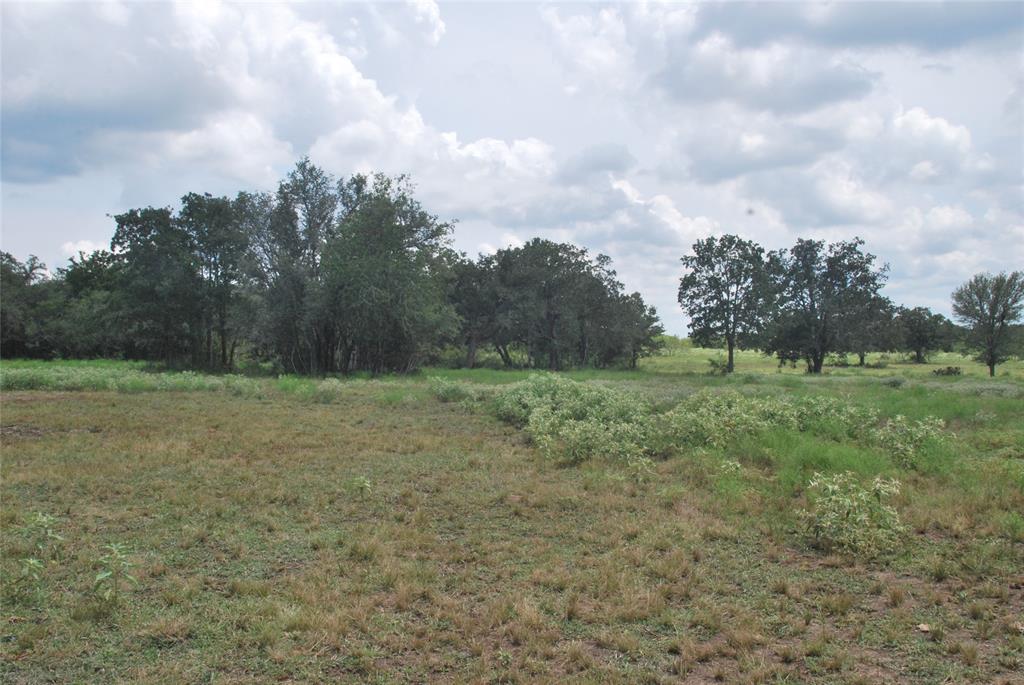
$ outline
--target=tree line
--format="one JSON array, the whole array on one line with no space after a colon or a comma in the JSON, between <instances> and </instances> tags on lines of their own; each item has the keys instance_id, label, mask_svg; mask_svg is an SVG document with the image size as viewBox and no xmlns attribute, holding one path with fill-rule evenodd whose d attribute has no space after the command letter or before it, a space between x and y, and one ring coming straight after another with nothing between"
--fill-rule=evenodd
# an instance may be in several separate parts
<instances>
[{"instance_id":1,"label":"tree line","mask_svg":"<svg viewBox=\"0 0 1024 685\"><path fill-rule=\"evenodd\" d=\"M685 272L678 290L678 302L690 318L690 336L698 345L727 348L726 372L734 371L734 349L757 349L778 357L780 364L804 361L810 373L820 373L828 355L856 355L862 367L869 352L908 351L917 362L924 362L931 350L971 349L994 377L996 366L1020 348L1020 329L1015 326L1024 311L1024 272L976 275L952 293L952 311L960 326L924 307L898 307L880 292L887 278L888 265L877 265L875 256L864 251L862 239L830 243L800 238L792 248L773 251L734 235L721 235L698 241L682 260Z\"/></svg>"},{"instance_id":2,"label":"tree line","mask_svg":"<svg viewBox=\"0 0 1024 685\"><path fill-rule=\"evenodd\" d=\"M627 293L604 254L592 258L584 248L539 239L471 259L450 246L454 223L440 220L420 206L409 178L358 174L338 180L305 158L280 182L275 193L239 193L233 198L189 192L177 208L139 208L114 216L115 230L109 249L79 255L51 275L35 256L21 262L8 253L0 254L0 354L4 357L119 357L215 371L235 370L241 357L267 363L279 372L318 375L364 371L375 373L409 371L458 347L464 365L476 366L482 349L493 350L501 365L557 369L579 366L636 365L639 358L656 350L662 329L655 311L636 293Z\"/></svg>"}]
</instances>

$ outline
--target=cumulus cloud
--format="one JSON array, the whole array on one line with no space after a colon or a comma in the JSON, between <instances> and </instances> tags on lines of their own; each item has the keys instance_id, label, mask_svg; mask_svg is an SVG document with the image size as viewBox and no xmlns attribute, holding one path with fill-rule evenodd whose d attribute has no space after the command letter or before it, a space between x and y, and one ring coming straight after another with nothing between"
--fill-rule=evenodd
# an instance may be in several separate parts
<instances>
[{"instance_id":1,"label":"cumulus cloud","mask_svg":"<svg viewBox=\"0 0 1024 685\"><path fill-rule=\"evenodd\" d=\"M965 155L972 147L970 131L966 127L952 124L944 118L931 116L922 107L914 107L895 116L893 123L896 134L925 149L950 149Z\"/></svg>"},{"instance_id":2,"label":"cumulus cloud","mask_svg":"<svg viewBox=\"0 0 1024 685\"><path fill-rule=\"evenodd\" d=\"M687 103L729 101L741 103L753 109L781 112L796 112L810 110L829 103L863 97L871 91L876 76L862 67L838 57L829 57L817 51L778 43L756 48L739 48L724 34L714 33L694 44L680 44L671 51L667 63L655 76L657 83L675 100Z\"/></svg>"},{"instance_id":3,"label":"cumulus cloud","mask_svg":"<svg viewBox=\"0 0 1024 685\"><path fill-rule=\"evenodd\" d=\"M412 9L415 22L426 26L428 42L432 45L437 45L440 41L445 32L446 28L444 21L441 18L440 8L435 0L407 0Z\"/></svg>"},{"instance_id":4,"label":"cumulus cloud","mask_svg":"<svg viewBox=\"0 0 1024 685\"><path fill-rule=\"evenodd\" d=\"M397 4L6 3L2 4L2 155L4 248L57 263L72 250L101 245L112 228L106 215L144 204L166 205L187 191L270 189L303 154L338 175L377 170L411 175L428 210L459 221L456 246L471 253L515 244L534 236L576 242L614 257L621 279L660 307L671 331L682 332L675 301L679 257L699 238L727 230L781 248L802 234L833 239L862 235L882 258L893 262L894 295L925 304L948 297L948 282L975 268L1008 268L1024 261L1024 192L1019 45L1024 19L1020 5L967 3L679 4L445 6L425 0Z\"/></svg>"},{"instance_id":5,"label":"cumulus cloud","mask_svg":"<svg viewBox=\"0 0 1024 685\"><path fill-rule=\"evenodd\" d=\"M876 75L851 61L800 45L777 43L753 47L736 45L730 36L717 31L701 37L691 35L696 17L692 9L676 12L652 12L647 4L623 10L604 8L595 13L584 11L566 16L551 8L542 13L558 43L563 57L582 78L605 89L633 91L654 85L676 102L687 103L734 101L755 109L789 112L813 109L828 103L862 97L872 90Z\"/></svg>"},{"instance_id":6,"label":"cumulus cloud","mask_svg":"<svg viewBox=\"0 0 1024 685\"><path fill-rule=\"evenodd\" d=\"M629 85L632 75L633 49L627 36L627 28L619 12L612 8L603 8L595 14L576 14L565 17L555 8L545 8L541 14L550 27L563 54L585 78L601 81L615 88L623 88Z\"/></svg>"},{"instance_id":7,"label":"cumulus cloud","mask_svg":"<svg viewBox=\"0 0 1024 685\"><path fill-rule=\"evenodd\" d=\"M99 243L86 239L81 240L64 242L61 246L61 252L66 257L74 257L81 253L90 254L98 250L107 248L106 244Z\"/></svg>"},{"instance_id":8,"label":"cumulus cloud","mask_svg":"<svg viewBox=\"0 0 1024 685\"><path fill-rule=\"evenodd\" d=\"M770 115L749 116L723 112L721 116L693 131L670 148L668 158L663 161L661 170L670 175L681 172L680 166L685 166L689 176L702 182L716 182L770 169L805 166L815 163L826 153L841 148L844 142L843 136L832 129L782 120Z\"/></svg>"}]
</instances>

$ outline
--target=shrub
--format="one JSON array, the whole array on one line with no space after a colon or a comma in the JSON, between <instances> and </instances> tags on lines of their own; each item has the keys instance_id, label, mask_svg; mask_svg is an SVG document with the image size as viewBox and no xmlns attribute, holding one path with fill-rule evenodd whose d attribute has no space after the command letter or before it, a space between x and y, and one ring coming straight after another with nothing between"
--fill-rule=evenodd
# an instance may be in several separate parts
<instances>
[{"instance_id":1,"label":"shrub","mask_svg":"<svg viewBox=\"0 0 1024 685\"><path fill-rule=\"evenodd\" d=\"M894 548L903 531L897 511L884 500L899 493L899 481L876 477L869 487L862 486L849 471L828 476L816 473L809 483L808 490L811 508L800 512L812 544L827 553L835 551L870 558Z\"/></svg>"},{"instance_id":2,"label":"shrub","mask_svg":"<svg viewBox=\"0 0 1024 685\"><path fill-rule=\"evenodd\" d=\"M728 372L728 366L727 359L722 355L720 354L715 357L711 357L707 360L710 367L708 374L711 375L726 375Z\"/></svg>"},{"instance_id":3,"label":"shrub","mask_svg":"<svg viewBox=\"0 0 1024 685\"><path fill-rule=\"evenodd\" d=\"M856 439L864 436L878 420L878 414L874 409L858 406L833 397L819 396L800 399L795 402L798 419L798 427L800 431L838 433L844 436Z\"/></svg>"},{"instance_id":4,"label":"shrub","mask_svg":"<svg viewBox=\"0 0 1024 685\"><path fill-rule=\"evenodd\" d=\"M719 393L700 392L686 399L674 408L657 419L658 442L663 450L681 447L721 447L738 438L776 426L797 429L796 415L789 404L773 398L749 398L735 392Z\"/></svg>"},{"instance_id":5,"label":"shrub","mask_svg":"<svg viewBox=\"0 0 1024 685\"><path fill-rule=\"evenodd\" d=\"M962 375L962 371L961 367L955 366L947 366L943 368L934 369L932 373L937 376L958 376Z\"/></svg>"},{"instance_id":6,"label":"shrub","mask_svg":"<svg viewBox=\"0 0 1024 685\"><path fill-rule=\"evenodd\" d=\"M470 396L468 390L463 384L450 380L438 377L434 377L429 380L430 391L436 398L442 402L456 402L464 400Z\"/></svg>"},{"instance_id":7,"label":"shrub","mask_svg":"<svg viewBox=\"0 0 1024 685\"><path fill-rule=\"evenodd\" d=\"M525 426L534 408L543 404L549 403L558 395L566 394L572 391L573 381L550 374L533 374L525 380L511 385L496 394L493 405L494 412L499 419L520 427Z\"/></svg>"},{"instance_id":8,"label":"shrub","mask_svg":"<svg viewBox=\"0 0 1024 685\"><path fill-rule=\"evenodd\" d=\"M345 383L337 378L326 378L314 384L310 393L310 399L315 402L329 404L341 398L345 391Z\"/></svg>"},{"instance_id":9,"label":"shrub","mask_svg":"<svg viewBox=\"0 0 1024 685\"><path fill-rule=\"evenodd\" d=\"M603 419L599 415L579 416L560 407L550 405L537 408L531 415L526 429L544 456L560 461L573 464L580 463L594 457L601 457L619 461L630 462L644 456L648 450L649 422L640 417L622 420Z\"/></svg>"},{"instance_id":10,"label":"shrub","mask_svg":"<svg viewBox=\"0 0 1024 685\"><path fill-rule=\"evenodd\" d=\"M717 394L702 392L688 398L658 419L658 435L664 450L681 447L722 447L742 437L777 428L794 431L832 432L855 438L865 434L877 420L877 412L828 397L815 397L800 399L765 397L748 397L734 392Z\"/></svg>"},{"instance_id":11,"label":"shrub","mask_svg":"<svg viewBox=\"0 0 1024 685\"><path fill-rule=\"evenodd\" d=\"M916 468L920 453L928 447L942 444L946 438L944 432L945 422L935 417L927 417L922 420L913 422L901 415L897 415L880 426L874 429L871 436L876 444L890 452L899 464L905 468Z\"/></svg>"},{"instance_id":12,"label":"shrub","mask_svg":"<svg viewBox=\"0 0 1024 685\"><path fill-rule=\"evenodd\" d=\"M34 600L37 604L41 604L45 597L44 579L45 565L41 560L34 558L22 558L20 562L20 572L12 583L8 578L9 587L8 589L15 597Z\"/></svg>"},{"instance_id":13,"label":"shrub","mask_svg":"<svg viewBox=\"0 0 1024 685\"><path fill-rule=\"evenodd\" d=\"M579 463L597 456L630 463L647 455L650 433L650 407L634 395L599 386L593 386L550 375L534 375L499 392L494 400L495 413L500 419L524 427L544 456L569 463Z\"/></svg>"}]
</instances>

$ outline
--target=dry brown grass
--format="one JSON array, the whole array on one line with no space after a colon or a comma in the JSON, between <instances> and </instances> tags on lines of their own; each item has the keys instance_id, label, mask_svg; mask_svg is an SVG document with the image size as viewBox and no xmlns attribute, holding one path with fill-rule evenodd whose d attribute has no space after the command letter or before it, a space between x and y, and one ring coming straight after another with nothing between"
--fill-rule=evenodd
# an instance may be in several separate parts
<instances>
[{"instance_id":1,"label":"dry brown grass","mask_svg":"<svg viewBox=\"0 0 1024 685\"><path fill-rule=\"evenodd\" d=\"M720 497L699 460L658 463L657 477L642 485L610 477L601 465L567 469L543 464L515 430L453 404L435 403L411 383L398 404L382 399L387 387L353 384L350 394L327 406L285 398L247 399L208 393L8 393L3 401L4 435L2 506L5 580L33 551L24 529L33 511L56 515L64 551L46 560L41 602L17 595L6 579L1 671L5 682L631 682L925 682L937 679L994 683L1024 666L1024 637L1015 630L1024 603L1021 586L998 557L967 567L960 556L983 548L969 525L959 533L918 535L896 570L821 557L773 522L777 507L760 496L739 507ZM90 587L103 544L125 543L139 581L116 608L95 601ZM937 628L928 638L914 629L925 621Z\"/></svg>"}]
</instances>

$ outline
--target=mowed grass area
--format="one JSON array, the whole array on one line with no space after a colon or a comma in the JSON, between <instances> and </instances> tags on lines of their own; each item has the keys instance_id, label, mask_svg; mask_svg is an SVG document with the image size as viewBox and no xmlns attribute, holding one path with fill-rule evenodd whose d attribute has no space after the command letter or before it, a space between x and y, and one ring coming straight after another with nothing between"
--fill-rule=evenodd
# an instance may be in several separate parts
<instances>
[{"instance_id":1,"label":"mowed grass area","mask_svg":"<svg viewBox=\"0 0 1024 685\"><path fill-rule=\"evenodd\" d=\"M439 402L426 379L436 375L488 385L507 384L527 374L493 371L429 371L418 377L348 381L153 375L126 364L4 363L2 417L3 626L0 641L3 682L822 682L1022 682L1024 639L1024 393L1019 364L991 381L965 360L933 364L964 366L965 377L941 378L916 365L840 370L814 379L745 353L733 378L706 377L708 351L688 350L648 361L636 372L577 372L571 378L642 395L664 409L699 391L770 397L835 397L890 415L946 420L948 439L913 470L902 467L886 451L827 435L773 431L715 448L686 450L655 462L653 475L637 480L619 465L598 459L571 467L544 460L523 431L495 420L484 402ZM859 478L894 476L904 484L894 503L908 529L897 553L870 560L825 554L809 545L799 517L811 475L849 470ZM118 602L104 600L93 586L109 543L124 544L137 583L124 583ZM27 559L43 560L37 577L20 577ZM48 539L35 516L53 516Z\"/></svg>"}]
</instances>

